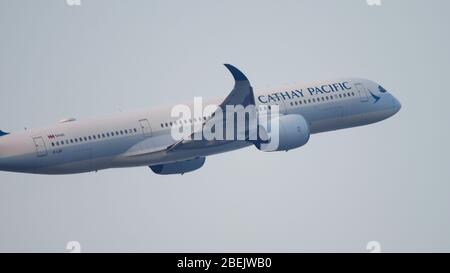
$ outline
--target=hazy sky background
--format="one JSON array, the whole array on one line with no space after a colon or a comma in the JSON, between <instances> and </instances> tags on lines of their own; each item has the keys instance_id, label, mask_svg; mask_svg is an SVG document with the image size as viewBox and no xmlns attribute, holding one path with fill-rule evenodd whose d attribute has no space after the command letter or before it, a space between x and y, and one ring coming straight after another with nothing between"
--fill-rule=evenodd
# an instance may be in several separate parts
<instances>
[{"instance_id":1,"label":"hazy sky background","mask_svg":"<svg viewBox=\"0 0 450 273\"><path fill-rule=\"evenodd\" d=\"M64 0L32 1L0 1L0 129L8 132L50 125L65 117L83 118L156 105L190 101L194 96L225 97L232 88L233 80L222 64L228 61L245 71L255 88L346 77L364 77L380 83L402 102L402 110L392 118L369 126L313 135L308 145L286 153L263 153L252 147L239 151L208 157L202 170L180 176L158 176L145 167L107 170L96 173L65 176L42 176L0 172L0 251L49 251L64 252L67 241L80 241L83 251L346 251L365 252L368 241L380 241L383 251L450 251L450 127L449 89L450 39L450 1L382 0L382 7L369 7L365 0L255 1L157 1L81 0L82 6L68 6Z\"/></svg>"}]
</instances>

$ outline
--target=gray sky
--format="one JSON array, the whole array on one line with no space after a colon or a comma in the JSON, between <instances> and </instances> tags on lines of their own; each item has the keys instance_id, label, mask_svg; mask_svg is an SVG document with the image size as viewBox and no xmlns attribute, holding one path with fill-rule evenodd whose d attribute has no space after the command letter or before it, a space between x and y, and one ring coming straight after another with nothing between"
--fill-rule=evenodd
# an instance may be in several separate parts
<instances>
[{"instance_id":1,"label":"gray sky","mask_svg":"<svg viewBox=\"0 0 450 273\"><path fill-rule=\"evenodd\" d=\"M182 176L156 176L147 167L109 170L94 173L66 176L41 176L0 172L0 251L64 251L67 241L80 241L83 251L365 251L366 243L374 240L380 242L383 251L450 251L450 169L448 165L450 112L448 87L450 55L449 1L383 0L381 7L369 7L364 0L253 1L154 1L82 0L82 6L68 6L64 0L29 1L0 1L0 129L8 132L49 125L64 117L82 118L150 106L187 101L195 96L226 97L234 82L222 64L228 61L242 69L256 88L345 77L364 77L380 83L402 102L402 110L392 118L373 125L312 136L308 145L288 153L263 153L253 147L207 158L205 166L198 171Z\"/></svg>"}]
</instances>

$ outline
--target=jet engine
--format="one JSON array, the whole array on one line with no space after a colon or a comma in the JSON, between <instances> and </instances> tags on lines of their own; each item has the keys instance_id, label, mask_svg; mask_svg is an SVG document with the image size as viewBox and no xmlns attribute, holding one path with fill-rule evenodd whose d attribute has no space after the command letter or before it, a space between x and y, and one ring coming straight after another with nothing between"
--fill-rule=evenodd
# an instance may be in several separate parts
<instances>
[{"instance_id":1,"label":"jet engine","mask_svg":"<svg viewBox=\"0 0 450 273\"><path fill-rule=\"evenodd\" d=\"M310 128L309 124L303 116L294 114L286 115L273 117L270 121L267 126L259 126L258 133L258 140L253 144L260 150L265 152L282 151L286 151L303 146L309 141L310 133Z\"/></svg>"},{"instance_id":2,"label":"jet engine","mask_svg":"<svg viewBox=\"0 0 450 273\"><path fill-rule=\"evenodd\" d=\"M194 159L183 161L176 162L172 163L149 166L153 172L160 175L181 174L194 171L202 167L204 164L206 158L204 157L199 157Z\"/></svg>"}]
</instances>

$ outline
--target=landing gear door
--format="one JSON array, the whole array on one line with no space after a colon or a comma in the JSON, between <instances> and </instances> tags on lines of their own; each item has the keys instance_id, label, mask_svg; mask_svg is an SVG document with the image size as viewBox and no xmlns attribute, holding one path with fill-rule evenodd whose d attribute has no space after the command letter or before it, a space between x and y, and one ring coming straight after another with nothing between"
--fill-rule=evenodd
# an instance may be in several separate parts
<instances>
[{"instance_id":1,"label":"landing gear door","mask_svg":"<svg viewBox=\"0 0 450 273\"><path fill-rule=\"evenodd\" d=\"M146 119L141 119L143 120L139 120L140 126L141 126L141 130L143 134L144 137L150 137L152 135L152 131L148 120Z\"/></svg>"},{"instance_id":2,"label":"landing gear door","mask_svg":"<svg viewBox=\"0 0 450 273\"><path fill-rule=\"evenodd\" d=\"M355 83L355 88L356 88L358 92L360 97L360 101L363 102L367 102L368 100L368 94L367 90L364 86L363 84L359 83Z\"/></svg>"},{"instance_id":3,"label":"landing gear door","mask_svg":"<svg viewBox=\"0 0 450 273\"><path fill-rule=\"evenodd\" d=\"M33 137L33 142L34 142L37 154L37 157L43 157L47 155L47 149L44 141L42 137L35 137L34 139Z\"/></svg>"}]
</instances>

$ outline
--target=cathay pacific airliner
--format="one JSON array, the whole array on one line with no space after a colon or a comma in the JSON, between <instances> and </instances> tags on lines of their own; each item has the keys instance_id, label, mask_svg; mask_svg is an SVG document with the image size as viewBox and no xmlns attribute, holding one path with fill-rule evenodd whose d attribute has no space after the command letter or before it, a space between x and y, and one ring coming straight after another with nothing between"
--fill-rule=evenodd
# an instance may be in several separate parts
<instances>
[{"instance_id":1,"label":"cathay pacific airliner","mask_svg":"<svg viewBox=\"0 0 450 273\"><path fill-rule=\"evenodd\" d=\"M391 117L400 110L401 104L395 97L379 84L369 80L357 78L347 78L310 84L254 91L248 79L238 68L228 64L224 64L234 78L234 87L224 99L205 100L205 104L214 106L208 111L196 111L194 103L168 105L89 119L66 118L51 126L10 133L0 131L0 170L4 171L37 174L71 174L96 171L112 168L147 166L155 173L162 175L187 173L199 169L204 165L206 157L212 155L252 146L264 152L288 151L306 145L312 134L371 124ZM224 129L231 128L243 134L232 133L223 138L205 137L205 129L214 134L223 125ZM234 125L228 126L244 110L244 129L240 130ZM190 110L190 117L173 110L179 105L185 105L184 109ZM268 123L251 122L265 116ZM237 111L229 118L229 105ZM253 130L251 124L257 124Z\"/></svg>"}]
</instances>

